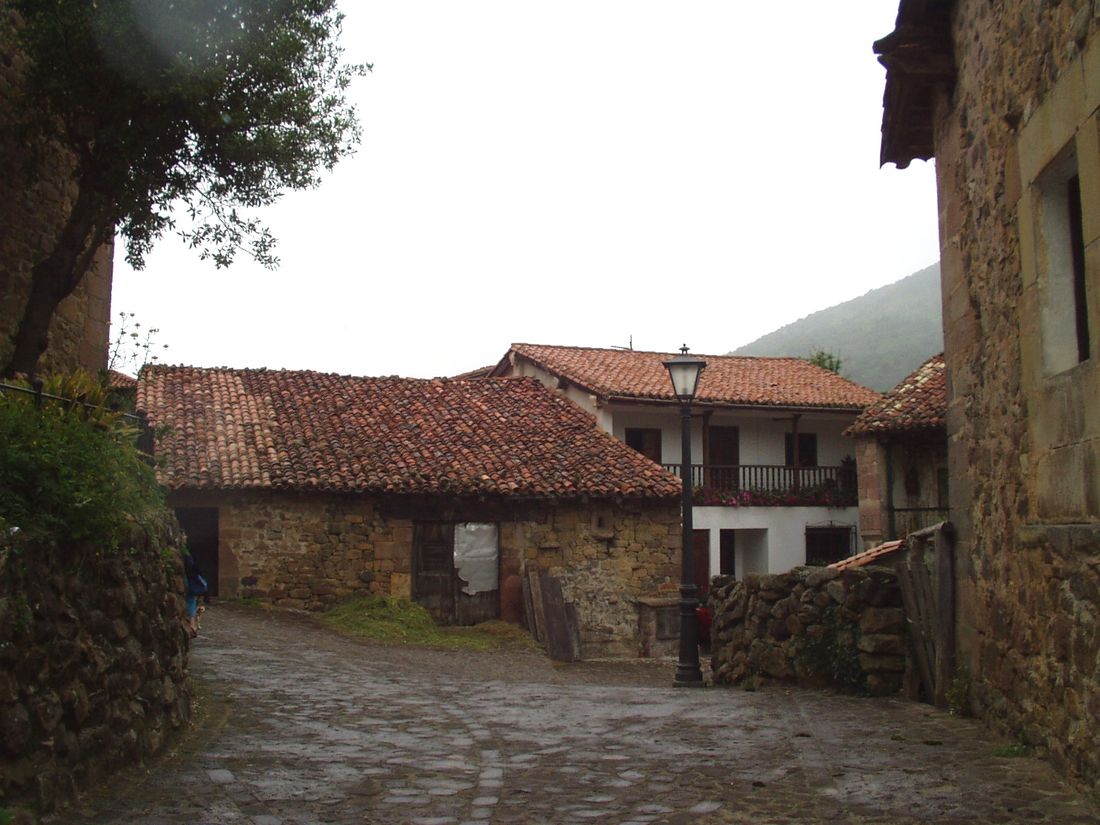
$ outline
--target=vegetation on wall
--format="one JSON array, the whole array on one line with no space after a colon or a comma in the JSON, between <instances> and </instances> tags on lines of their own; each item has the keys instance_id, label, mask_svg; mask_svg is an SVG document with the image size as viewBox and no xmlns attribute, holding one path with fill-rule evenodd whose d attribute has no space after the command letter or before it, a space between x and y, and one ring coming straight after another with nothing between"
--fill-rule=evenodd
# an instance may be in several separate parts
<instances>
[{"instance_id":1,"label":"vegetation on wall","mask_svg":"<svg viewBox=\"0 0 1100 825\"><path fill-rule=\"evenodd\" d=\"M164 499L148 461L134 446L137 430L122 415L106 409L107 393L101 384L83 372L51 378L44 386L44 393L74 400L64 403L44 399L39 407L33 395L8 390L0 394L0 545L18 546L30 539L47 536L64 541L94 541L99 548L117 548L135 524L146 524L161 512Z\"/></svg>"}]
</instances>

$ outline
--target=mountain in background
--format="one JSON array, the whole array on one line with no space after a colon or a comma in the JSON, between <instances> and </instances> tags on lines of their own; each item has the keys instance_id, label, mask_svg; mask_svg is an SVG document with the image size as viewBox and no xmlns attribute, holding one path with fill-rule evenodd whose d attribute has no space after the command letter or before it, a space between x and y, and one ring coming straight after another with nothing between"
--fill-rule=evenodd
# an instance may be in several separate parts
<instances>
[{"instance_id":1,"label":"mountain in background","mask_svg":"<svg viewBox=\"0 0 1100 825\"><path fill-rule=\"evenodd\" d=\"M888 391L930 357L943 350L942 315L939 267L938 263L894 283L870 291L860 297L814 313L770 333L728 354L734 355L807 357L817 350L826 350L842 359L841 375L879 391Z\"/></svg>"}]
</instances>

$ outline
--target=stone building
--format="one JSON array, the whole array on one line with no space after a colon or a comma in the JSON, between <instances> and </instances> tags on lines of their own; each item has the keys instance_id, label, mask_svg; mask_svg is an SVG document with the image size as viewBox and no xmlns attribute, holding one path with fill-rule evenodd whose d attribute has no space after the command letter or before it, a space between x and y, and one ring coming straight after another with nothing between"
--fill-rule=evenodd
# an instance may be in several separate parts
<instances>
[{"instance_id":1,"label":"stone building","mask_svg":"<svg viewBox=\"0 0 1100 825\"><path fill-rule=\"evenodd\" d=\"M0 365L6 364L12 351L11 337L19 323L30 289L30 268L52 245L65 220L76 193L72 178L76 162L59 144L26 146L20 134L16 102L26 61L15 47L15 33L20 22L16 13L0 0ZM41 371L68 371L80 366L93 372L107 367L113 256L113 242L101 247L76 291L62 301L50 324L48 350L38 364Z\"/></svg>"},{"instance_id":2,"label":"stone building","mask_svg":"<svg viewBox=\"0 0 1100 825\"><path fill-rule=\"evenodd\" d=\"M532 570L557 576L566 600L576 612L581 655L638 655L638 600L667 592L677 583L680 540L679 484L677 479L595 426L580 408L527 379L431 380L350 377L301 372L151 366L141 372L136 403L162 431L156 446L160 477L202 569L222 596L250 596L283 606L316 609L353 594L377 593L413 598L446 623L469 623L497 617L518 621L523 614L522 580Z\"/></svg>"},{"instance_id":3,"label":"stone building","mask_svg":"<svg viewBox=\"0 0 1100 825\"><path fill-rule=\"evenodd\" d=\"M931 358L863 412L845 434L854 438L858 475L861 538L866 549L949 519L945 366L943 356L939 354Z\"/></svg>"},{"instance_id":4,"label":"stone building","mask_svg":"<svg viewBox=\"0 0 1100 825\"><path fill-rule=\"evenodd\" d=\"M952 519L959 531L957 643L973 710L1093 784L1100 782L1100 391L1100 5L1091 0L1036 3L1019 0L901 0L895 31L874 46L887 70L881 160L904 168L912 159L935 156L938 181L948 399L947 424Z\"/></svg>"}]
</instances>

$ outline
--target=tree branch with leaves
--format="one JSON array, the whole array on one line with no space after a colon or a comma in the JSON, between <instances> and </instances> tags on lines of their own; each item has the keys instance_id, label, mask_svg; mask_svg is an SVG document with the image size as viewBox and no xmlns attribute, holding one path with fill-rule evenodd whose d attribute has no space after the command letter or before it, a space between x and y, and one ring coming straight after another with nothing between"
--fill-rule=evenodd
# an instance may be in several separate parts
<instances>
[{"instance_id":1,"label":"tree branch with leaves","mask_svg":"<svg viewBox=\"0 0 1100 825\"><path fill-rule=\"evenodd\" d=\"M346 63L339 41L342 17L332 0L0 0L22 16L17 42L29 63L17 100L27 146L40 141L60 141L73 155L76 193L68 216L52 247L32 266L30 294L3 375L31 374L46 347L49 323L60 302L77 288L97 249L115 232L125 240L127 262L140 269L148 252L166 231L177 230L203 258L227 268L241 250L268 267L277 266L273 238L255 214L286 191L316 187L322 175L353 151L361 135L356 115L346 96L351 79L368 71L371 65ZM183 204L190 219L186 226L177 227L173 209Z\"/></svg>"}]
</instances>

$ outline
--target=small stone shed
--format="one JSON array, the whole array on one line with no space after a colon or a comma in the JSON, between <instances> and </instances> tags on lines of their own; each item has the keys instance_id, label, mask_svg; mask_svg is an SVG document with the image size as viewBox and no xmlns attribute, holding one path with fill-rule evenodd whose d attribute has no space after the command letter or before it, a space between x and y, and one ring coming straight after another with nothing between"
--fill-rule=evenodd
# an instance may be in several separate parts
<instances>
[{"instance_id":1,"label":"small stone shed","mask_svg":"<svg viewBox=\"0 0 1100 825\"><path fill-rule=\"evenodd\" d=\"M856 440L861 538L866 548L874 547L884 541L896 539L949 518L946 415L947 399L945 361L942 353L930 358L860 415L844 434Z\"/></svg>"},{"instance_id":2,"label":"small stone shed","mask_svg":"<svg viewBox=\"0 0 1100 825\"><path fill-rule=\"evenodd\" d=\"M353 594L375 593L412 597L445 623L469 623L497 617L520 622L524 612L521 582L529 571L545 571L559 578L566 602L575 610L582 657L638 654L637 599L668 589L677 578L680 539L679 480L597 427L590 416L531 379L431 380L349 377L305 371L240 370L153 366L141 372L136 402L159 432L156 449L159 473L198 561L220 596L253 597L281 606L316 609Z\"/></svg>"}]
</instances>

